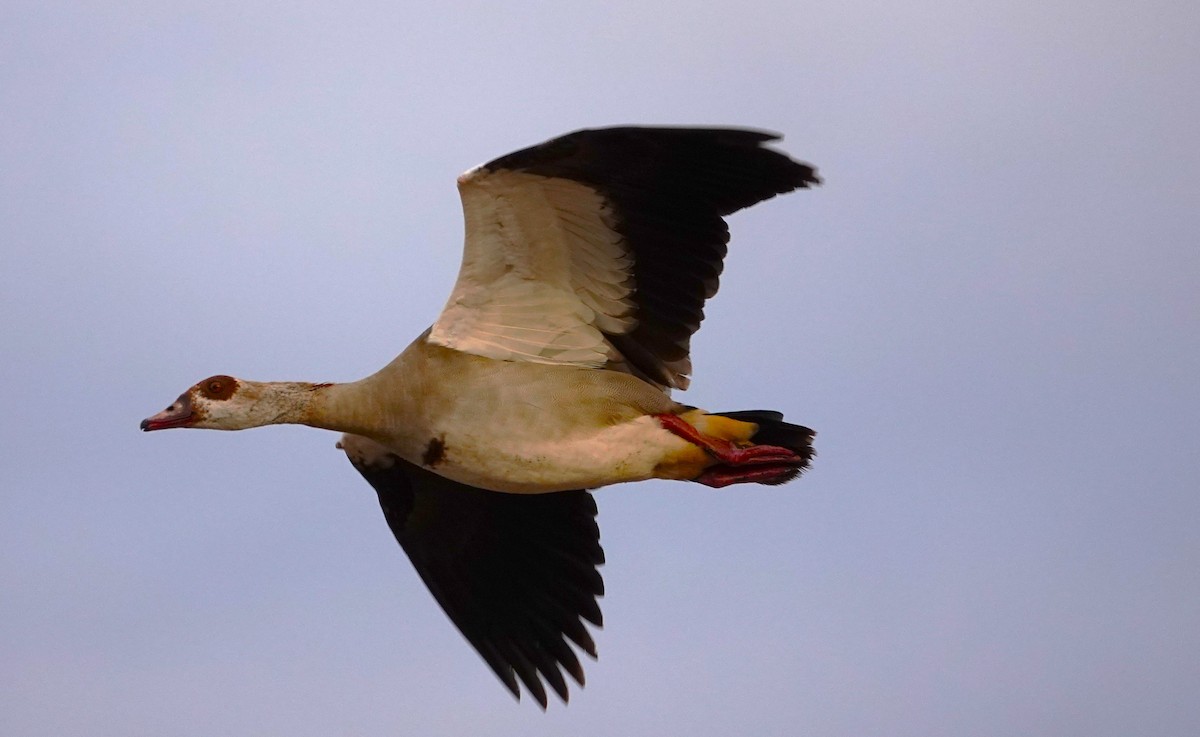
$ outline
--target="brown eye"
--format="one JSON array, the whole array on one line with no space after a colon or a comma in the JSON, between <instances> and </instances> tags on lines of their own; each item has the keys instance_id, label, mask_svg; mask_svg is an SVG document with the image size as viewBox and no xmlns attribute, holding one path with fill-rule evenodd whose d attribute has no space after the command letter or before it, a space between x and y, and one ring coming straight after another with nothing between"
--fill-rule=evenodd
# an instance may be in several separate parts
<instances>
[{"instance_id":1,"label":"brown eye","mask_svg":"<svg viewBox=\"0 0 1200 737\"><path fill-rule=\"evenodd\" d=\"M202 382L199 386L200 391L205 397L215 400L223 400L229 398L233 394L237 387L237 381L231 377L225 376L214 376Z\"/></svg>"}]
</instances>

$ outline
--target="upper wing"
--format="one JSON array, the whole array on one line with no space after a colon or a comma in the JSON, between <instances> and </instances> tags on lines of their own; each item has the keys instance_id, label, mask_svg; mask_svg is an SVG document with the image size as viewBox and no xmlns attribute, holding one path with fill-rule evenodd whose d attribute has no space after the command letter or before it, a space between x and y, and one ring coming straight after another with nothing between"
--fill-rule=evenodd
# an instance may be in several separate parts
<instances>
[{"instance_id":1,"label":"upper wing","mask_svg":"<svg viewBox=\"0 0 1200 737\"><path fill-rule=\"evenodd\" d=\"M375 488L388 525L439 604L506 686L519 698L518 678L545 709L548 697L539 676L566 702L569 693L560 667L582 685L585 677L580 663L564 636L595 658L595 645L581 618L599 627L603 621L596 599L603 594L603 581L596 567L603 563L593 495L583 490L531 495L504 494L462 485L407 462L371 440L346 434L340 444L355 467Z\"/></svg>"},{"instance_id":2,"label":"upper wing","mask_svg":"<svg viewBox=\"0 0 1200 737\"><path fill-rule=\"evenodd\" d=\"M446 347L498 359L623 368L664 387L686 388L690 371L689 344L703 317L703 303L716 292L729 236L724 216L772 196L819 183L813 168L763 146L779 136L750 130L629 127L579 131L505 156L467 172L458 179L467 229L462 267L450 299L433 328L430 341Z\"/></svg>"}]
</instances>

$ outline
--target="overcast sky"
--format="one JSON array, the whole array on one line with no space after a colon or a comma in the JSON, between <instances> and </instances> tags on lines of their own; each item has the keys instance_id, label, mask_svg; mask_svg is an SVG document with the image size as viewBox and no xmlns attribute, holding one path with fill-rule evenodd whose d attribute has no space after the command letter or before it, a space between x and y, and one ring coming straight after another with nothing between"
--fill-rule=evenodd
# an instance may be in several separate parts
<instances>
[{"instance_id":1,"label":"overcast sky","mask_svg":"<svg viewBox=\"0 0 1200 737\"><path fill-rule=\"evenodd\" d=\"M1195 2L769 2L135 3L6 0L0 21L0 734L17 736L420 735L1111 736L1200 734L1200 34ZM453 178L472 165L575 128L622 123L735 124L784 132L783 149L818 166L827 184L737 214L725 277L694 345L694 387L679 399L716 410L774 408L819 431L814 470L790 486L723 489L660 481L599 491L607 589L599 656L569 706L516 704L442 614L390 536L371 491L336 450L332 433L277 427L245 433L138 433L137 423L206 375L340 382L378 369L437 316L460 260L461 216Z\"/></svg>"}]
</instances>

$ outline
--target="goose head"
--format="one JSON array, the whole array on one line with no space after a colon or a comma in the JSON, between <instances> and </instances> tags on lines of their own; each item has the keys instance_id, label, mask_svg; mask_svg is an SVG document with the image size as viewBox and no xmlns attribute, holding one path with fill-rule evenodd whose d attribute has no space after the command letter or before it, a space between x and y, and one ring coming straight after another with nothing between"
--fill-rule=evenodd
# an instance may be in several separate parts
<instances>
[{"instance_id":1,"label":"goose head","mask_svg":"<svg viewBox=\"0 0 1200 737\"><path fill-rule=\"evenodd\" d=\"M166 409L142 421L140 427L144 431L149 431L173 428L191 428L235 430L269 424L269 421L260 421L263 414L261 385L225 375L216 375L197 383L182 394Z\"/></svg>"}]
</instances>

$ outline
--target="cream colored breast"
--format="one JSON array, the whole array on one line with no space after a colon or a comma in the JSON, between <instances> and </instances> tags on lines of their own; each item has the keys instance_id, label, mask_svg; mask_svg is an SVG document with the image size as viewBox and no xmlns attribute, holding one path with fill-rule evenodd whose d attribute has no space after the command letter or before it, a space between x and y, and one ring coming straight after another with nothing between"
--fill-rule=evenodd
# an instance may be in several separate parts
<instances>
[{"instance_id":1,"label":"cream colored breast","mask_svg":"<svg viewBox=\"0 0 1200 737\"><path fill-rule=\"evenodd\" d=\"M612 371L495 360L448 349L419 340L376 376L366 380L361 400L373 417L359 432L386 445L400 456L462 483L503 491L538 492L590 487L621 481L649 478L663 454L678 450L681 441L646 415L676 411L680 407L662 392L629 375Z\"/></svg>"}]
</instances>

